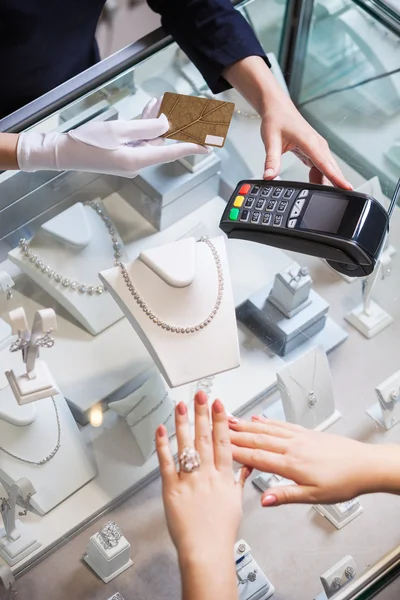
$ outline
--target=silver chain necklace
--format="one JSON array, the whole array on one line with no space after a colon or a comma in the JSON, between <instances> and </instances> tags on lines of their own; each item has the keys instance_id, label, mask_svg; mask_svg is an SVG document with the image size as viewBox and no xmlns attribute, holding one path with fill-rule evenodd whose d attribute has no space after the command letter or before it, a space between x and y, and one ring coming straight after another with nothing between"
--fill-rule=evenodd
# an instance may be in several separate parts
<instances>
[{"instance_id":1,"label":"silver chain necklace","mask_svg":"<svg viewBox=\"0 0 400 600\"><path fill-rule=\"evenodd\" d=\"M304 391L305 391L309 407L312 408L316 404L317 400L314 389L316 370L317 352L315 352L314 357L314 364L313 377L311 387L311 389L308 389L304 386L291 375L289 370L288 373L290 378Z\"/></svg>"},{"instance_id":2,"label":"silver chain necklace","mask_svg":"<svg viewBox=\"0 0 400 600\"><path fill-rule=\"evenodd\" d=\"M52 396L52 401L56 417L57 425L57 442L52 452L43 459L39 461L34 461L20 457L12 453L4 448L5 447L0 446L0 450L9 456L20 461L30 465L41 466L45 464L51 460L57 453L61 446L61 428L59 415L57 406L55 401Z\"/></svg>"},{"instance_id":3,"label":"silver chain necklace","mask_svg":"<svg viewBox=\"0 0 400 600\"><path fill-rule=\"evenodd\" d=\"M121 270L122 276L129 291L138 305L147 317L156 325L167 331L174 333L179 333L188 334L197 332L208 326L215 317L220 307L223 297L224 281L220 258L216 249L212 242L207 237L203 237L197 242L207 244L213 255L217 271L218 279L218 287L217 298L212 310L206 318L196 325L190 326L178 326L169 324L161 319L150 309L135 287L124 264L120 262L118 264Z\"/></svg>"},{"instance_id":4,"label":"silver chain necklace","mask_svg":"<svg viewBox=\"0 0 400 600\"><path fill-rule=\"evenodd\" d=\"M19 242L19 247L21 252L34 266L55 283L60 285L64 288L73 291L78 291L81 295L85 294L89 296L100 295L107 290L101 285L90 285L81 283L72 280L53 270L50 265L46 264L39 256L32 251L30 244L25 238L21 238ZM114 265L121 258L121 241L115 228L114 227L110 218L105 212L102 206L97 202L85 202L85 206L91 207L102 220L106 227L111 238L114 256Z\"/></svg>"}]
</instances>

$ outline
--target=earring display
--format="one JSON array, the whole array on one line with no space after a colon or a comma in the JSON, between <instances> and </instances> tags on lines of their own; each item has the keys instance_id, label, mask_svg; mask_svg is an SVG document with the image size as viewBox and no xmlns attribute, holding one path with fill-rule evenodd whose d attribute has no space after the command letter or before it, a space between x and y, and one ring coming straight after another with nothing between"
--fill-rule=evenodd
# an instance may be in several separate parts
<instances>
[{"instance_id":1,"label":"earring display","mask_svg":"<svg viewBox=\"0 0 400 600\"><path fill-rule=\"evenodd\" d=\"M327 519L338 529L340 529L349 523L358 516L363 513L363 508L358 497L348 501L330 505L313 505L316 511Z\"/></svg>"},{"instance_id":2,"label":"earring display","mask_svg":"<svg viewBox=\"0 0 400 600\"><path fill-rule=\"evenodd\" d=\"M85 561L106 584L133 565L133 561L130 557L130 544L123 535L121 528L114 522L108 522L102 527L100 531L91 537L84 556Z\"/></svg>"},{"instance_id":3,"label":"earring display","mask_svg":"<svg viewBox=\"0 0 400 600\"><path fill-rule=\"evenodd\" d=\"M18 248L9 252L9 258L24 272L57 301L94 336L120 319L122 315L118 308L105 291L104 287L98 279L98 272L124 258L123 244L116 228L101 202L95 200L84 204L77 203L43 225L36 235L31 240L21 239Z\"/></svg>"},{"instance_id":4,"label":"earring display","mask_svg":"<svg viewBox=\"0 0 400 600\"><path fill-rule=\"evenodd\" d=\"M0 497L0 510L3 522L3 527L0 531L0 556L8 565L13 566L27 556L39 548L42 545L34 539L26 532L22 523L16 519L16 508L17 504L22 504L26 509L22 512L18 512L19 516L25 516L31 508L30 500L36 491L32 484L28 479L23 477L9 486L3 479L1 482L5 490L4 497Z\"/></svg>"},{"instance_id":5,"label":"earring display","mask_svg":"<svg viewBox=\"0 0 400 600\"><path fill-rule=\"evenodd\" d=\"M367 414L373 419L382 427L387 430L389 430L400 422L400 371L398 371L374 388L378 398L378 402L373 405L367 410Z\"/></svg>"},{"instance_id":6,"label":"earring display","mask_svg":"<svg viewBox=\"0 0 400 600\"><path fill-rule=\"evenodd\" d=\"M297 424L310 429L324 430L338 420L342 416L335 408L333 391L329 365L326 354L320 346L304 354L300 358L286 366L277 373L278 388L281 396L281 400L266 408L263 413L264 416Z\"/></svg>"},{"instance_id":7,"label":"earring display","mask_svg":"<svg viewBox=\"0 0 400 600\"><path fill-rule=\"evenodd\" d=\"M349 554L323 574L320 578L324 591L317 596L314 600L325 600L333 598L347 585L354 580L357 574L357 567L353 558Z\"/></svg>"},{"instance_id":8,"label":"earring display","mask_svg":"<svg viewBox=\"0 0 400 600\"><path fill-rule=\"evenodd\" d=\"M139 447L145 461L155 452L155 433L158 426L162 424L167 428L169 437L172 437L175 433L174 419L175 403L170 397L161 376L154 368L149 375L147 381L125 398L109 403L109 409L115 412L125 419Z\"/></svg>"},{"instance_id":9,"label":"earring display","mask_svg":"<svg viewBox=\"0 0 400 600\"><path fill-rule=\"evenodd\" d=\"M266 600L272 596L275 592L275 588L268 579L252 556L250 547L243 539L235 544L234 552L236 567L237 581L239 600Z\"/></svg>"},{"instance_id":10,"label":"earring display","mask_svg":"<svg viewBox=\"0 0 400 600\"><path fill-rule=\"evenodd\" d=\"M304 344L310 344L310 340L318 339L318 343L322 343L326 351L335 348L347 338L347 333L327 318L329 304L311 288L312 280L306 267L300 267L297 263L293 263L275 275L274 282L253 295L236 309L237 318L278 356L286 356Z\"/></svg>"},{"instance_id":11,"label":"earring display","mask_svg":"<svg viewBox=\"0 0 400 600\"><path fill-rule=\"evenodd\" d=\"M239 366L238 336L224 239L220 236L210 240L206 238L197 243L191 236L141 253L137 259L124 267L124 272L120 267L100 273L100 277L135 329L170 387L180 386ZM205 347L209 348L210 352L204 353Z\"/></svg>"}]
</instances>

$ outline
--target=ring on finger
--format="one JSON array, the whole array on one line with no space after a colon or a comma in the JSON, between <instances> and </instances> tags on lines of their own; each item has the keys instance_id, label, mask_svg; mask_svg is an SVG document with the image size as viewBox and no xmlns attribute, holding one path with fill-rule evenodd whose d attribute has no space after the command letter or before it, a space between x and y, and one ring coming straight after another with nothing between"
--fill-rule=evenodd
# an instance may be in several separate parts
<instances>
[{"instance_id":1,"label":"ring on finger","mask_svg":"<svg viewBox=\"0 0 400 600\"><path fill-rule=\"evenodd\" d=\"M199 454L197 450L193 447L185 447L179 457L180 470L185 471L183 472L191 473L199 468L201 464L201 459Z\"/></svg>"}]
</instances>

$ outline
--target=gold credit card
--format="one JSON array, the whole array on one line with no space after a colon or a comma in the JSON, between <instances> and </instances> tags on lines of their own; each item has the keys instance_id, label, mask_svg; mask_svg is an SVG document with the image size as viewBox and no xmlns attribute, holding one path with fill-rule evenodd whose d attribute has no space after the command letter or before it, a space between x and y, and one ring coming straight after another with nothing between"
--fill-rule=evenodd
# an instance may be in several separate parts
<instances>
[{"instance_id":1,"label":"gold credit card","mask_svg":"<svg viewBox=\"0 0 400 600\"><path fill-rule=\"evenodd\" d=\"M170 129L161 137L187 142L191 142L210 146L223 147L225 142L235 106L234 103L167 92L164 94L159 114L165 114L170 124Z\"/></svg>"}]
</instances>

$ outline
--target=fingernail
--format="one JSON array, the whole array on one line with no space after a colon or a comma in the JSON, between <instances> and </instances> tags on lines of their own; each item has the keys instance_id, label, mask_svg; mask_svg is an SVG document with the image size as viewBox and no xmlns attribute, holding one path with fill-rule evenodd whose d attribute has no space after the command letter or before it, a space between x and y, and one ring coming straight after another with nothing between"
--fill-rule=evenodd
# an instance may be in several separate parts
<instances>
[{"instance_id":1,"label":"fingernail","mask_svg":"<svg viewBox=\"0 0 400 600\"><path fill-rule=\"evenodd\" d=\"M202 405L203 405L207 403L207 395L203 392L198 392L196 395L196 400L197 404Z\"/></svg>"},{"instance_id":2,"label":"fingernail","mask_svg":"<svg viewBox=\"0 0 400 600\"><path fill-rule=\"evenodd\" d=\"M157 433L159 437L164 437L166 434L166 429L164 425L160 425L157 430Z\"/></svg>"},{"instance_id":3,"label":"fingernail","mask_svg":"<svg viewBox=\"0 0 400 600\"><path fill-rule=\"evenodd\" d=\"M261 421L261 417L257 415L252 415L252 420L259 421Z\"/></svg>"},{"instance_id":4,"label":"fingernail","mask_svg":"<svg viewBox=\"0 0 400 600\"><path fill-rule=\"evenodd\" d=\"M275 495L268 495L263 498L262 499L262 506L265 507L271 506L275 504L277 501L277 499Z\"/></svg>"},{"instance_id":5,"label":"fingernail","mask_svg":"<svg viewBox=\"0 0 400 600\"><path fill-rule=\"evenodd\" d=\"M238 419L232 415L228 415L228 422L231 424L237 424L239 421L239 419Z\"/></svg>"},{"instance_id":6,"label":"fingernail","mask_svg":"<svg viewBox=\"0 0 400 600\"><path fill-rule=\"evenodd\" d=\"M267 177L273 176L275 172L274 169L270 168L269 168L265 170L264 176Z\"/></svg>"},{"instance_id":7,"label":"fingernail","mask_svg":"<svg viewBox=\"0 0 400 600\"><path fill-rule=\"evenodd\" d=\"M224 408L223 405L220 400L215 400L215 401L213 404L213 408L214 412L219 414L224 412Z\"/></svg>"},{"instance_id":8,"label":"fingernail","mask_svg":"<svg viewBox=\"0 0 400 600\"><path fill-rule=\"evenodd\" d=\"M179 415L183 416L186 415L187 411L187 408L184 402L179 402L177 406L177 410L179 414Z\"/></svg>"}]
</instances>

